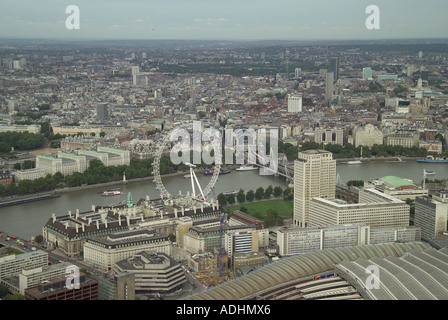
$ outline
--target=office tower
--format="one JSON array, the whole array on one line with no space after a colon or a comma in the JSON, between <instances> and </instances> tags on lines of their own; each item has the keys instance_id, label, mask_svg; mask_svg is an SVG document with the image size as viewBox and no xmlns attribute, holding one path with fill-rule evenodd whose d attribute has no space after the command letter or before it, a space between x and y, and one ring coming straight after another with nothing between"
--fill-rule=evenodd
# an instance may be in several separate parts
<instances>
[{"instance_id":1,"label":"office tower","mask_svg":"<svg viewBox=\"0 0 448 320\"><path fill-rule=\"evenodd\" d=\"M362 79L365 80L372 80L373 78L373 76L372 69L369 67L365 68L363 68L362 75Z\"/></svg>"},{"instance_id":2,"label":"office tower","mask_svg":"<svg viewBox=\"0 0 448 320\"><path fill-rule=\"evenodd\" d=\"M97 120L100 121L105 121L109 120L108 104L98 104L97 107Z\"/></svg>"},{"instance_id":3,"label":"office tower","mask_svg":"<svg viewBox=\"0 0 448 320\"><path fill-rule=\"evenodd\" d=\"M17 100L13 99L9 100L8 101L8 112L10 113L14 113L12 112L18 111L19 104Z\"/></svg>"},{"instance_id":4,"label":"office tower","mask_svg":"<svg viewBox=\"0 0 448 320\"><path fill-rule=\"evenodd\" d=\"M333 144L344 145L343 138L343 129L341 128L316 128L315 130L314 137L314 141L319 144L323 143L328 144Z\"/></svg>"},{"instance_id":5,"label":"office tower","mask_svg":"<svg viewBox=\"0 0 448 320\"><path fill-rule=\"evenodd\" d=\"M143 52L142 55L142 59L146 59L147 57L147 56L146 52Z\"/></svg>"},{"instance_id":6,"label":"office tower","mask_svg":"<svg viewBox=\"0 0 448 320\"><path fill-rule=\"evenodd\" d=\"M302 227L309 226L309 210L310 202L313 198L318 197L329 200L334 200L335 196L336 170L336 162L332 157L332 153L324 150L308 150L299 153L298 158L294 163L294 208L293 223Z\"/></svg>"},{"instance_id":7,"label":"office tower","mask_svg":"<svg viewBox=\"0 0 448 320\"><path fill-rule=\"evenodd\" d=\"M132 75L137 74L141 71L139 71L139 66L132 66L131 71L132 69Z\"/></svg>"},{"instance_id":8,"label":"office tower","mask_svg":"<svg viewBox=\"0 0 448 320\"><path fill-rule=\"evenodd\" d=\"M326 79L325 96L325 100L326 102L330 102L332 100L333 94L334 77L334 73L332 72L327 72L326 75Z\"/></svg>"},{"instance_id":9,"label":"office tower","mask_svg":"<svg viewBox=\"0 0 448 320\"><path fill-rule=\"evenodd\" d=\"M448 206L448 193L441 192L434 197L432 199L426 196L415 198L415 208L414 225L421 228L422 236L423 240L429 241L443 232L447 232Z\"/></svg>"},{"instance_id":10,"label":"office tower","mask_svg":"<svg viewBox=\"0 0 448 320\"><path fill-rule=\"evenodd\" d=\"M340 61L339 57L333 57L331 61L331 66L330 71L333 72L334 76L334 81L337 81L339 78L340 65Z\"/></svg>"},{"instance_id":11,"label":"office tower","mask_svg":"<svg viewBox=\"0 0 448 320\"><path fill-rule=\"evenodd\" d=\"M421 51L419 51L418 57L421 59L423 56L423 52Z\"/></svg>"},{"instance_id":12,"label":"office tower","mask_svg":"<svg viewBox=\"0 0 448 320\"><path fill-rule=\"evenodd\" d=\"M289 113L293 113L302 112L302 95L300 94L290 94L288 97L288 111Z\"/></svg>"},{"instance_id":13,"label":"office tower","mask_svg":"<svg viewBox=\"0 0 448 320\"><path fill-rule=\"evenodd\" d=\"M301 68L295 68L295 78L299 78L301 74Z\"/></svg>"}]
</instances>

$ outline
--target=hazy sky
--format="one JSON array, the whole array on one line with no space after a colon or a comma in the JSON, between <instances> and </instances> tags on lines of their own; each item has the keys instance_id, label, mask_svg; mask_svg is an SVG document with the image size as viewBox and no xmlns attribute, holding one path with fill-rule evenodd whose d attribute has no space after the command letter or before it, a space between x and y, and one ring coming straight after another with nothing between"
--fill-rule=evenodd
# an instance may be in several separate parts
<instances>
[{"instance_id":1,"label":"hazy sky","mask_svg":"<svg viewBox=\"0 0 448 320\"><path fill-rule=\"evenodd\" d=\"M408 38L439 38L448 36L448 0L325 0L174 0L41 0L0 0L0 37L16 38L63 39L191 39L218 40L299 40L348 39L368 40L373 39ZM80 30L67 30L65 24L67 17L65 10L68 5L77 5L80 10ZM368 5L377 5L380 10L380 30L368 30L364 24L368 16L365 12Z\"/></svg>"}]
</instances>

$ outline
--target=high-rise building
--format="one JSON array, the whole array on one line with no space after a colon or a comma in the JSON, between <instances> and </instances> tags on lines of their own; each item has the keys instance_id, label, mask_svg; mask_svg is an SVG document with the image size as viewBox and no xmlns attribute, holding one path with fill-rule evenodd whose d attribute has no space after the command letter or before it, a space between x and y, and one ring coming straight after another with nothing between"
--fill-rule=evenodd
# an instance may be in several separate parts
<instances>
[{"instance_id":1,"label":"high-rise building","mask_svg":"<svg viewBox=\"0 0 448 320\"><path fill-rule=\"evenodd\" d=\"M330 71L334 73L334 79L336 82L339 78L340 74L340 58L338 57L333 57L331 61L331 66Z\"/></svg>"},{"instance_id":2,"label":"high-rise building","mask_svg":"<svg viewBox=\"0 0 448 320\"><path fill-rule=\"evenodd\" d=\"M132 75L137 74L140 72L139 67L140 66L132 66L131 71L132 69Z\"/></svg>"},{"instance_id":3,"label":"high-rise building","mask_svg":"<svg viewBox=\"0 0 448 320\"><path fill-rule=\"evenodd\" d=\"M100 121L105 121L109 120L108 104L98 104L97 107L97 120Z\"/></svg>"},{"instance_id":4,"label":"high-rise building","mask_svg":"<svg viewBox=\"0 0 448 320\"><path fill-rule=\"evenodd\" d=\"M414 224L422 229L422 238L427 241L431 240L439 235L439 233L447 231L448 209L448 193L442 193L437 194L438 196L431 198L426 196L422 197L417 197L415 200L415 209Z\"/></svg>"},{"instance_id":5,"label":"high-rise building","mask_svg":"<svg viewBox=\"0 0 448 320\"><path fill-rule=\"evenodd\" d=\"M302 95L300 94L290 94L288 97L288 112L293 113L302 112Z\"/></svg>"},{"instance_id":6,"label":"high-rise building","mask_svg":"<svg viewBox=\"0 0 448 320\"><path fill-rule=\"evenodd\" d=\"M344 145L343 136L343 129L341 128L316 128L315 131L314 137L314 141L319 144L323 142L323 143L328 144L333 144Z\"/></svg>"},{"instance_id":7,"label":"high-rise building","mask_svg":"<svg viewBox=\"0 0 448 320\"><path fill-rule=\"evenodd\" d=\"M313 198L318 197L330 200L335 200L336 162L332 157L332 153L324 150L308 150L299 153L298 158L294 163L294 210L293 223L302 227L309 226L309 210L310 202Z\"/></svg>"},{"instance_id":8,"label":"high-rise building","mask_svg":"<svg viewBox=\"0 0 448 320\"><path fill-rule=\"evenodd\" d=\"M326 79L325 96L325 100L326 102L330 102L331 101L333 97L334 83L334 73L332 72L327 72L326 75Z\"/></svg>"},{"instance_id":9,"label":"high-rise building","mask_svg":"<svg viewBox=\"0 0 448 320\"><path fill-rule=\"evenodd\" d=\"M301 68L295 68L295 78L299 78L301 74Z\"/></svg>"},{"instance_id":10,"label":"high-rise building","mask_svg":"<svg viewBox=\"0 0 448 320\"><path fill-rule=\"evenodd\" d=\"M362 75L362 79L365 80L372 80L373 78L373 73L371 68L369 67L365 67L367 68L363 68Z\"/></svg>"}]
</instances>

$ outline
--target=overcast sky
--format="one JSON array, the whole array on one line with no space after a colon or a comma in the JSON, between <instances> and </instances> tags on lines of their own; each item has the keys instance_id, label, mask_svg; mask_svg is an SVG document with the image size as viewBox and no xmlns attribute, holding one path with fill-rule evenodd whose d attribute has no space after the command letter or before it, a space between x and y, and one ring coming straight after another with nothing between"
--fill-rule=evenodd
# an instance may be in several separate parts
<instances>
[{"instance_id":1,"label":"overcast sky","mask_svg":"<svg viewBox=\"0 0 448 320\"><path fill-rule=\"evenodd\" d=\"M448 34L448 0L315 0L130 0L125 1L115 0L0 0L0 38L71 39L171 39L236 40L300 40L355 39L359 40L409 38L445 38ZM77 5L80 10L80 30L67 30L65 24L67 17L65 10L68 5ZM368 30L364 24L368 16L365 12L368 5L377 5L380 10L380 30Z\"/></svg>"}]
</instances>

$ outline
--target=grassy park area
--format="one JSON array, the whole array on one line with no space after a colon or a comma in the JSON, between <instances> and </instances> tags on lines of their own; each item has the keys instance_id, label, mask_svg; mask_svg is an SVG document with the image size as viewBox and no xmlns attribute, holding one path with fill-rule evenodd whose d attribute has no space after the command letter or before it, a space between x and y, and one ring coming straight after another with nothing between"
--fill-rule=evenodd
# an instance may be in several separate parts
<instances>
[{"instance_id":1,"label":"grassy park area","mask_svg":"<svg viewBox=\"0 0 448 320\"><path fill-rule=\"evenodd\" d=\"M235 210L240 210L241 206L247 208L247 214L254 216L257 216L257 211L261 216L263 218L267 217L268 213L270 209L274 210L278 212L278 216L284 219L292 218L293 210L293 202L278 199L274 200L259 201L251 203L239 204L231 206L227 206L226 210L230 213Z\"/></svg>"}]
</instances>

